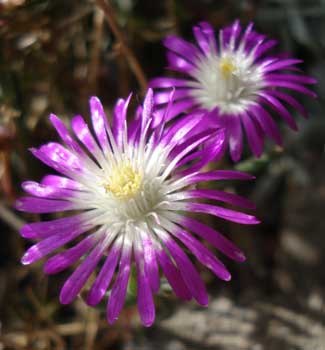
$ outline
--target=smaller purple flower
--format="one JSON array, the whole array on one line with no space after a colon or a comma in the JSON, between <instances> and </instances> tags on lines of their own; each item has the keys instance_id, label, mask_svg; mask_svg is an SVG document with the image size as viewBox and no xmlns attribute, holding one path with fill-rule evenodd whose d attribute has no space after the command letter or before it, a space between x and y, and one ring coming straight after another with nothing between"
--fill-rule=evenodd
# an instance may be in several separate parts
<instances>
[{"instance_id":1,"label":"smaller purple flower","mask_svg":"<svg viewBox=\"0 0 325 350\"><path fill-rule=\"evenodd\" d=\"M128 127L126 117L129 100L119 99L114 110L112 128L109 123L99 100L95 96L90 99L91 120L95 137L81 116L75 116L71 123L73 136L58 117L51 115L50 120L65 145L54 142L30 150L34 156L60 174L45 176L40 182L26 181L21 185L28 195L15 203L18 210L33 213L73 212L68 216L48 221L25 224L20 233L23 237L38 241L24 254L22 264L31 264L51 254L44 267L44 273L54 274L66 269L80 261L79 265L65 282L60 294L60 303L67 304L74 300L98 265L100 269L88 292L87 303L92 306L98 304L108 291L107 318L109 323L113 323L121 312L126 296L131 267L134 261L137 275L137 302L142 323L148 327L154 322L155 314L153 294L158 292L160 285L160 268L177 296L185 300L195 299L200 305L208 305L208 296L203 282L185 251L186 248L204 265L213 271L221 280L230 281L231 275L220 260L200 242L201 237L230 258L240 262L245 260L243 253L217 231L186 214L191 213L209 214L222 219L243 224L257 224L258 220L253 216L217 205L202 203L199 199L208 199L249 208L254 207L250 202L236 195L211 189L198 189L194 186L200 182L224 180L249 180L252 176L236 171L219 170L200 173L200 169L222 151L225 137L223 130L213 131L216 142L202 149L197 148L211 136L210 130L185 138L202 120L202 115L191 115L165 129L164 120L168 118L168 110L173 107L171 101L169 108L159 127L152 128L153 93L149 89L143 107L139 107L135 118ZM56 250L76 240L75 244L54 254Z\"/></svg>"},{"instance_id":2,"label":"smaller purple flower","mask_svg":"<svg viewBox=\"0 0 325 350\"><path fill-rule=\"evenodd\" d=\"M188 76L182 79L165 77L155 78L150 82L150 86L161 91L155 95L155 100L159 107L155 124L159 124L167 102L170 89L175 87L175 102L169 115L170 119L184 112L188 113L206 112L211 125L222 126L226 131L226 141L229 146L230 155L233 161L239 161L241 157L243 148L243 128L246 134L248 143L253 154L257 156L262 155L264 138L268 136L281 146L282 140L278 127L270 113L272 110L283 119L293 130L297 130L297 124L288 110L287 105L296 109L304 116L308 115L300 102L289 94L286 90L298 92L313 97L317 97L315 93L305 86L316 83L315 79L302 74L297 66L302 60L291 58L284 58L280 56L267 56L267 54L276 44L276 40L271 40L253 30L253 24L249 24L243 32L238 20L230 26L221 29L217 41L213 28L207 22L201 22L198 26L194 26L193 31L197 44L195 45L175 36L170 36L165 39L164 44L167 48L168 68Z\"/></svg>"}]
</instances>

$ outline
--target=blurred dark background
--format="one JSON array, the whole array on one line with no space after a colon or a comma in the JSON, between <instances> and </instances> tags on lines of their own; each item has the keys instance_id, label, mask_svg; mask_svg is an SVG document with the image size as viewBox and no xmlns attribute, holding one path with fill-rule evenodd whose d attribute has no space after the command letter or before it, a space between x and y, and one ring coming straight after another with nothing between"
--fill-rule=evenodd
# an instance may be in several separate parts
<instances>
[{"instance_id":1,"label":"blurred dark background","mask_svg":"<svg viewBox=\"0 0 325 350\"><path fill-rule=\"evenodd\" d=\"M325 264L324 252L325 158L324 150L325 138L325 0L168 0L164 1L116 0L110 2L110 12L124 38L124 43L117 39L98 5L103 1L79 0L0 0L0 349L50 350L55 349L148 350L153 349L176 350L322 350L325 346L324 320ZM246 264L236 265L224 259L234 276L230 283L220 282L203 268L202 273L210 292L210 306L202 309L193 303L184 304L177 300L164 288L157 298L157 322L148 330L140 325L132 297L116 325L110 327L105 320L105 304L93 310L85 305L82 296L70 306L61 306L58 301L59 289L69 272L47 278L42 272L42 263L24 267L18 261L29 244L17 234L23 222L40 219L35 215L23 215L14 211L12 204L21 193L20 182L27 179L40 179L48 170L29 155L27 148L57 138L47 119L51 111L68 121L76 112L88 117L88 97L97 94L109 111L118 96L126 97L131 90L135 92L135 103L142 99L146 79L166 73L165 51L160 41L168 34L177 33L191 40L191 28L199 20L209 20L217 29L237 18L246 24L253 19L258 30L280 41L278 48L304 60L303 69L318 79L317 89L318 101L300 98L311 115L307 121L296 115L300 128L297 134L284 127L285 147L280 149L270 144L260 160L247 158L235 167L256 174L257 180L251 184L230 184L226 190L234 190L253 199L259 208L257 214L264 222L255 228L213 223L244 249L248 258ZM133 51L126 56L125 44Z\"/></svg>"}]
</instances>

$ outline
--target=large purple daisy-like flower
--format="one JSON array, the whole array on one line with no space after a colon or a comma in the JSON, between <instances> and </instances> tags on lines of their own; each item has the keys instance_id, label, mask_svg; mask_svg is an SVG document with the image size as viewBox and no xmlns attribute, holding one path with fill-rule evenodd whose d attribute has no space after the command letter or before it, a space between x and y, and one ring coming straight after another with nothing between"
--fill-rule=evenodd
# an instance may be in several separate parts
<instances>
[{"instance_id":1,"label":"large purple daisy-like flower","mask_svg":"<svg viewBox=\"0 0 325 350\"><path fill-rule=\"evenodd\" d=\"M118 318L125 300L132 263L135 261L137 277L137 302L142 323L147 326L153 323L155 316L153 294L158 292L160 285L159 266L177 296L186 300L193 298L202 305L207 305L208 299L205 287L195 267L184 251L184 246L203 264L213 271L222 280L228 281L231 277L225 266L197 238L202 238L231 258L237 261L245 260L243 253L218 232L186 214L189 213L203 213L234 222L245 224L255 224L259 221L253 216L230 209L198 201L196 199L211 199L248 208L252 207L250 202L236 195L215 190L194 188L198 182L236 179L245 180L253 178L241 172L216 170L202 173L198 171L222 150L225 136L223 130L214 131L214 137L217 141L204 149L198 149L198 145L207 140L212 132L207 130L183 141L187 134L201 122L202 115L192 115L179 121L166 130L163 120L159 128L152 129L153 94L149 89L143 106L138 109L137 116L128 128L126 118L129 100L119 100L114 110L113 125L109 125L100 101L95 97L90 99L91 117L95 138L81 116L74 117L71 124L75 135L71 135L60 119L53 115L49 118L65 145L51 142L31 151L40 160L57 171L61 175L46 175L41 182L27 181L22 185L28 196L19 199L16 204L17 209L32 213L48 213L68 211L76 211L73 215L53 220L26 224L21 231L22 236L39 241L27 250L22 259L23 264L33 263L76 239L76 244L50 257L44 265L45 274L53 274L65 269L81 260L79 265L65 283L60 294L60 303L67 304L74 300L98 265L100 270L90 288L87 299L88 305L97 305L108 291L107 318L111 324Z\"/></svg>"},{"instance_id":2,"label":"large purple daisy-like flower","mask_svg":"<svg viewBox=\"0 0 325 350\"><path fill-rule=\"evenodd\" d=\"M187 75L186 79L162 77L153 79L149 86L163 90L154 96L159 107L155 123L158 124L165 108L169 91L172 87L176 87L175 98L176 102L173 106L170 115L170 119L185 111L188 113L200 111L208 112L208 118L211 124L220 125L226 129L226 135L231 157L234 161L238 161L241 157L243 146L242 128L244 128L251 151L255 156L260 156L263 150L263 140L265 135L271 138L278 144L282 143L281 136L277 126L269 112L273 109L292 129L297 130L296 122L288 110L287 105L297 109L302 115L306 116L306 111L297 99L288 94L287 90L309 95L315 98L316 94L305 86L316 83L314 79L301 74L296 65L302 61L297 59L266 55L276 42L254 31L251 23L243 32L238 20L231 25L219 31L219 39L216 41L214 29L204 21L192 29L198 46L188 42L176 36L170 36L165 39L164 44L167 48L168 68Z\"/></svg>"}]
</instances>

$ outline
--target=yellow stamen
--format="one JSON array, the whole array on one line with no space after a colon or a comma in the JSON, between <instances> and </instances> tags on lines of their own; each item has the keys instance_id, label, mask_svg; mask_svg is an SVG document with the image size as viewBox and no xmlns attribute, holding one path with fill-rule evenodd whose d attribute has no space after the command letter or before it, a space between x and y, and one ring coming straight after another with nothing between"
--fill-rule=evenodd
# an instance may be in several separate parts
<instances>
[{"instance_id":1,"label":"yellow stamen","mask_svg":"<svg viewBox=\"0 0 325 350\"><path fill-rule=\"evenodd\" d=\"M129 199L133 197L137 193L140 188L142 179L139 173L128 163L125 163L120 166L113 169L110 177L108 183L104 185L106 192L110 192L116 197L120 199Z\"/></svg>"},{"instance_id":2,"label":"yellow stamen","mask_svg":"<svg viewBox=\"0 0 325 350\"><path fill-rule=\"evenodd\" d=\"M219 66L220 70L224 77L225 78L229 78L231 74L235 71L237 67L236 66L232 61L231 59L226 57L227 58L222 58L219 64Z\"/></svg>"}]
</instances>

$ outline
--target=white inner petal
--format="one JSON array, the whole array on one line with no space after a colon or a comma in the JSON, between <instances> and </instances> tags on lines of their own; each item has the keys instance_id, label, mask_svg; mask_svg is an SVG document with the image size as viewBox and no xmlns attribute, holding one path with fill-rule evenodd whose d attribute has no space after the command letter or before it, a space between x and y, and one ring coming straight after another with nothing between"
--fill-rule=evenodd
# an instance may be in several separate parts
<instances>
[{"instance_id":1,"label":"white inner petal","mask_svg":"<svg viewBox=\"0 0 325 350\"><path fill-rule=\"evenodd\" d=\"M255 101L257 92L263 87L263 81L262 72L259 66L253 64L253 60L251 56L239 51L224 50L221 56L212 53L206 56L202 56L201 60L197 63L198 69L192 73L193 78L197 81L197 87L192 90L191 93L195 100L203 107L210 110L218 106L222 114L232 113L239 113L247 109L247 107Z\"/></svg>"},{"instance_id":2,"label":"white inner petal","mask_svg":"<svg viewBox=\"0 0 325 350\"><path fill-rule=\"evenodd\" d=\"M119 152L118 157L112 162L110 157L106 159L107 162L104 168L98 168L96 172L89 171L85 170L83 185L86 191L82 192L76 192L76 196L72 200L81 204L86 209L96 208L98 213L102 213L98 219L98 225L112 225L121 227L121 232L127 232L132 227L136 227L151 222L157 222L161 213L161 206L169 205L166 194L171 178L163 179L164 172L170 163L167 159L169 149L158 146L153 149L147 145L141 149L137 146L127 145L123 152ZM126 190L127 195L123 196L125 182L125 178L131 182L127 184ZM140 179L129 174L131 166L133 173L139 175ZM133 190L133 185L138 188ZM127 172L123 177L123 171Z\"/></svg>"}]
</instances>

